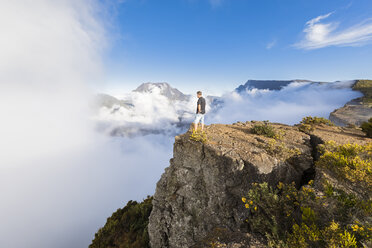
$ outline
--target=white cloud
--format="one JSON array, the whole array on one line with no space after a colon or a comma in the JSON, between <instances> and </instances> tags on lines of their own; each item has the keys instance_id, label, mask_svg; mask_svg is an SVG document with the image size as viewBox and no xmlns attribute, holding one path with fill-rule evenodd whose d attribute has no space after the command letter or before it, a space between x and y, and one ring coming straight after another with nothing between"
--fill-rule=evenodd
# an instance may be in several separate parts
<instances>
[{"instance_id":1,"label":"white cloud","mask_svg":"<svg viewBox=\"0 0 372 248\"><path fill-rule=\"evenodd\" d=\"M331 83L323 85L304 83L292 83L279 91L260 90L254 89L248 91L244 94L240 95L234 92L224 95L225 105L217 114L206 116L207 123L230 123L238 121L263 120L269 120L273 122L278 122L288 124L292 124L299 123L302 117L309 116L319 116L328 118L331 111L344 105L349 100L359 97L360 93L351 90L350 85L353 82L345 82L344 84L340 83ZM349 87L341 87L349 84Z\"/></svg>"},{"instance_id":2,"label":"white cloud","mask_svg":"<svg viewBox=\"0 0 372 248\"><path fill-rule=\"evenodd\" d=\"M0 128L0 193L1 197L0 212L0 247L15 248L25 247L36 248L74 248L87 247L97 230L114 211L131 199L139 200L154 191L155 184L167 163L172 151L171 138L162 135L131 139L115 139L95 133L90 111L91 85L100 82L102 68L101 57L107 44L106 27L101 17L102 6L96 0L20 0L16 1L6 0L1 2L0 15Z\"/></svg>"},{"instance_id":3,"label":"white cloud","mask_svg":"<svg viewBox=\"0 0 372 248\"><path fill-rule=\"evenodd\" d=\"M297 48L309 50L312 49L317 49L330 46L358 46L367 44L372 41L372 18L366 20L362 22L347 28L339 28L339 23L333 22L326 23L322 23L323 20L329 17L333 13L328 13L328 14L319 16L307 22L304 30L305 36L303 40L293 46Z\"/></svg>"},{"instance_id":4,"label":"white cloud","mask_svg":"<svg viewBox=\"0 0 372 248\"><path fill-rule=\"evenodd\" d=\"M269 50L275 46L277 42L277 40L275 39L270 42L268 44L267 42L266 49Z\"/></svg>"}]
</instances>

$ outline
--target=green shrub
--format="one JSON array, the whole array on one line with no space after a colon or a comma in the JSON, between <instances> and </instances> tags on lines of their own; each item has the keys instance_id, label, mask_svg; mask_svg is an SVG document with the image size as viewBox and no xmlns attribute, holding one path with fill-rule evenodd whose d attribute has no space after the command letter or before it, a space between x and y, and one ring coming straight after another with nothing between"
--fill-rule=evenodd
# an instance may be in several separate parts
<instances>
[{"instance_id":1,"label":"green shrub","mask_svg":"<svg viewBox=\"0 0 372 248\"><path fill-rule=\"evenodd\" d=\"M323 167L328 169L334 172L340 179L363 184L363 185L372 190L372 142L367 145L350 144L346 144L337 146L334 142L330 141L319 147L323 154L316 163L316 166Z\"/></svg>"},{"instance_id":2,"label":"green shrub","mask_svg":"<svg viewBox=\"0 0 372 248\"><path fill-rule=\"evenodd\" d=\"M294 184L286 184L280 183L274 188L265 183L260 184L254 183L246 196L241 198L248 213L245 223L250 230L259 233L267 238L269 247L285 247L289 248L306 247L365 247L371 244L372 232L372 224L370 220L372 213L372 200L368 198L363 199L352 193L347 193L340 188L333 186L324 178L322 189L313 187L313 181L297 190ZM322 154L315 166L321 168L326 168L335 173L339 180L347 180L352 182L355 187L364 188L367 192L371 190L372 180L372 143L365 145L350 144L338 145L333 142L328 142L318 148Z\"/></svg>"},{"instance_id":3,"label":"green shrub","mask_svg":"<svg viewBox=\"0 0 372 248\"><path fill-rule=\"evenodd\" d=\"M277 135L273 138L269 139L266 143L262 144L260 144L261 147L265 149L267 153L273 156L284 159L287 159L294 156L299 155L301 154L301 150L297 148L291 148L287 147L285 143L279 139L282 137Z\"/></svg>"},{"instance_id":4,"label":"green shrub","mask_svg":"<svg viewBox=\"0 0 372 248\"><path fill-rule=\"evenodd\" d=\"M334 124L329 120L325 118L321 117L317 117L307 116L309 117L304 117L300 123L300 124L317 125L324 124L330 126L334 126Z\"/></svg>"},{"instance_id":5,"label":"green shrub","mask_svg":"<svg viewBox=\"0 0 372 248\"><path fill-rule=\"evenodd\" d=\"M263 135L270 138L275 138L277 135L273 126L267 123L263 124L256 124L252 127L251 132L255 134L262 135Z\"/></svg>"},{"instance_id":6,"label":"green shrub","mask_svg":"<svg viewBox=\"0 0 372 248\"><path fill-rule=\"evenodd\" d=\"M307 116L309 117L304 117L298 126L299 130L300 131L309 134L315 130L317 125L323 125L334 126L334 124L329 120L322 117L317 117Z\"/></svg>"},{"instance_id":7,"label":"green shrub","mask_svg":"<svg viewBox=\"0 0 372 248\"><path fill-rule=\"evenodd\" d=\"M148 227L149 218L152 208L152 197L149 197L139 204L135 201L129 201L125 207L121 209L119 209L108 218L106 224L98 230L92 243L88 248L144 248L149 247L149 239L147 225Z\"/></svg>"},{"instance_id":8,"label":"green shrub","mask_svg":"<svg viewBox=\"0 0 372 248\"><path fill-rule=\"evenodd\" d=\"M309 124L300 124L298 128L300 129L298 130L307 134L309 134L315 130L314 126Z\"/></svg>"},{"instance_id":9,"label":"green shrub","mask_svg":"<svg viewBox=\"0 0 372 248\"><path fill-rule=\"evenodd\" d=\"M371 118L367 121L369 122L366 122L362 123L361 127L363 132L367 134L365 135L370 138L372 138L372 118Z\"/></svg>"},{"instance_id":10,"label":"green shrub","mask_svg":"<svg viewBox=\"0 0 372 248\"><path fill-rule=\"evenodd\" d=\"M320 197L312 186L310 181L310 185L297 190L293 184L287 184L279 183L276 188L269 187L267 183L257 184L253 184L246 197L241 198L248 213L248 217L245 221L248 228L252 231L264 235L267 239L269 247L286 247L290 248L305 247L362 247L362 243L370 240L372 233L372 225L368 221L360 222L356 222L357 219L367 219L372 214L371 201L364 201L337 189L329 189L327 194Z\"/></svg>"},{"instance_id":11,"label":"green shrub","mask_svg":"<svg viewBox=\"0 0 372 248\"><path fill-rule=\"evenodd\" d=\"M368 105L372 104L372 80L357 80L353 87L353 90L357 90L363 93L364 95L361 99L363 103Z\"/></svg>"},{"instance_id":12,"label":"green shrub","mask_svg":"<svg viewBox=\"0 0 372 248\"><path fill-rule=\"evenodd\" d=\"M197 131L194 130L190 136L189 139L195 141L205 143L207 142L207 136L205 132L201 132Z\"/></svg>"}]
</instances>

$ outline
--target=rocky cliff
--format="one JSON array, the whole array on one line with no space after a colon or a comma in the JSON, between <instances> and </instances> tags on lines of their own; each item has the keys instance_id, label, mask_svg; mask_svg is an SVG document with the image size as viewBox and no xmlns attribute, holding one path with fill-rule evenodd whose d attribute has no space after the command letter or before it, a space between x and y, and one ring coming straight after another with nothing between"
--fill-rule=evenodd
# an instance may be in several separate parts
<instances>
[{"instance_id":1,"label":"rocky cliff","mask_svg":"<svg viewBox=\"0 0 372 248\"><path fill-rule=\"evenodd\" d=\"M320 155L318 145L333 139L337 144L354 143L364 145L371 141L356 129L333 127L322 125L318 126L313 133L308 134L298 131L298 127L278 124L271 124L275 132L275 137L268 137L252 133L252 128L256 125L267 125L262 123L244 122L231 125L223 125L217 124L206 127L207 143L190 140L190 132L176 137L174 145L174 155L157 185L153 201L153 206L148 227L151 247L155 248L166 247L211 247L211 240L225 242L222 247L267 247L267 241L254 234L255 230L249 229L244 223L250 215L245 209L241 199L252 187L256 183L267 182L270 187L274 187L279 183L289 183L294 182L297 189L306 184L309 180L314 178L319 187L323 178L332 178L332 174L323 169L316 169L314 164ZM338 184L338 180L333 180L334 184Z\"/></svg>"},{"instance_id":2,"label":"rocky cliff","mask_svg":"<svg viewBox=\"0 0 372 248\"><path fill-rule=\"evenodd\" d=\"M330 114L329 119L336 124L340 126L353 125L360 126L363 122L367 122L372 116L372 80L356 80L351 89L359 91L363 93L363 97L358 98L348 102L341 108L337 109Z\"/></svg>"}]
</instances>

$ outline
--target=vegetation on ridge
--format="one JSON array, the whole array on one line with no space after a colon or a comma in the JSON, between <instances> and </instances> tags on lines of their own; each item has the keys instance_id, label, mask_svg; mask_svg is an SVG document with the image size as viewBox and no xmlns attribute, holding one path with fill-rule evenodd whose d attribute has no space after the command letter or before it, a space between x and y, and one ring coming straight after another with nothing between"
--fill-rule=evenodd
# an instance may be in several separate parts
<instances>
[{"instance_id":1,"label":"vegetation on ridge","mask_svg":"<svg viewBox=\"0 0 372 248\"><path fill-rule=\"evenodd\" d=\"M314 187L312 181L298 191L294 184L287 184L279 183L276 188L272 188L266 183L254 183L246 196L241 199L248 213L245 223L252 232L258 232L266 237L269 247L286 247L290 248L305 247L363 247L367 242L371 242L372 234L372 224L369 219L372 214L372 199L363 199L351 193L347 193L342 190L331 185L328 181L324 180L322 191ZM322 146L322 155L316 165L322 168L324 166L344 179L350 180L359 187L363 187L366 182L371 182L371 144L363 146L351 144L337 146L331 142Z\"/></svg>"},{"instance_id":2,"label":"vegetation on ridge","mask_svg":"<svg viewBox=\"0 0 372 248\"><path fill-rule=\"evenodd\" d=\"M114 212L111 217L108 218L104 227L100 228L96 234L94 239L89 247L90 248L143 248L150 247L149 244L148 227L149 218L152 208L152 197L149 197L139 204L135 201L129 201L125 207Z\"/></svg>"},{"instance_id":3,"label":"vegetation on ridge","mask_svg":"<svg viewBox=\"0 0 372 248\"><path fill-rule=\"evenodd\" d=\"M363 185L363 186L367 187L367 190L372 190L372 142L364 146L356 144L346 144L337 146L334 142L331 141L319 146L323 154L317 162L316 165L327 169L333 172L338 176L338 180L347 180L351 182L356 182Z\"/></svg>"},{"instance_id":4,"label":"vegetation on ridge","mask_svg":"<svg viewBox=\"0 0 372 248\"><path fill-rule=\"evenodd\" d=\"M189 138L194 141L205 143L207 142L207 137L205 132L203 131L196 130L198 131L193 130Z\"/></svg>"},{"instance_id":5,"label":"vegetation on ridge","mask_svg":"<svg viewBox=\"0 0 372 248\"><path fill-rule=\"evenodd\" d=\"M252 134L263 135L270 138L274 138L277 137L277 133L275 131L274 127L266 122L263 124L255 124L251 129Z\"/></svg>"},{"instance_id":6,"label":"vegetation on ridge","mask_svg":"<svg viewBox=\"0 0 372 248\"><path fill-rule=\"evenodd\" d=\"M366 136L370 138L372 138L372 118L371 118L367 121L369 122L366 122L362 123L361 128L364 133L366 133Z\"/></svg>"},{"instance_id":7,"label":"vegetation on ridge","mask_svg":"<svg viewBox=\"0 0 372 248\"><path fill-rule=\"evenodd\" d=\"M357 80L355 84L352 86L353 90L356 90L361 92L365 95L361 98L363 104L370 105L372 105L372 80Z\"/></svg>"},{"instance_id":8,"label":"vegetation on ridge","mask_svg":"<svg viewBox=\"0 0 372 248\"><path fill-rule=\"evenodd\" d=\"M329 120L325 118L321 117L316 117L308 116L303 118L298 127L300 131L308 134L314 131L318 125L323 125L334 126L334 124Z\"/></svg>"}]
</instances>

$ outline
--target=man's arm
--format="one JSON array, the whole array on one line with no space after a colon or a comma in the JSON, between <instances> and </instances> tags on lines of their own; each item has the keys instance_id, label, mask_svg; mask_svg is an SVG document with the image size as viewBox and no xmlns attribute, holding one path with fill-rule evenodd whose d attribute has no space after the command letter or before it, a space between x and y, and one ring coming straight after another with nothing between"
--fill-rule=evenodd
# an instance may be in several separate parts
<instances>
[{"instance_id":1,"label":"man's arm","mask_svg":"<svg viewBox=\"0 0 372 248\"><path fill-rule=\"evenodd\" d=\"M201 113L201 104L198 104L198 113Z\"/></svg>"}]
</instances>

